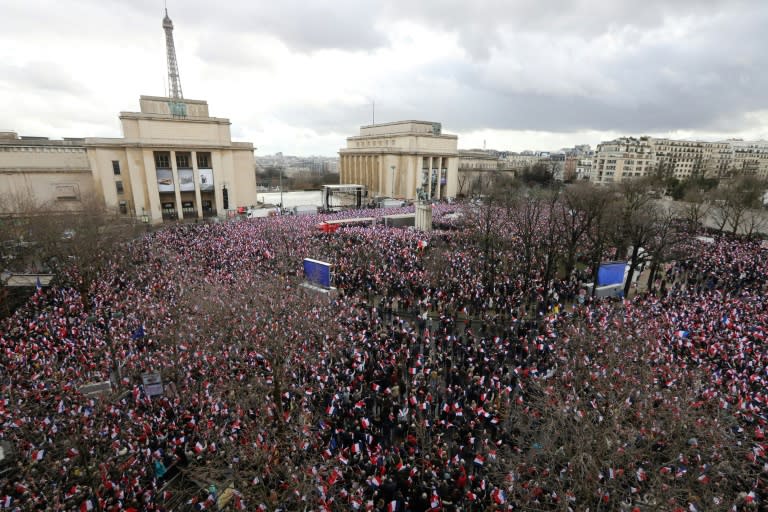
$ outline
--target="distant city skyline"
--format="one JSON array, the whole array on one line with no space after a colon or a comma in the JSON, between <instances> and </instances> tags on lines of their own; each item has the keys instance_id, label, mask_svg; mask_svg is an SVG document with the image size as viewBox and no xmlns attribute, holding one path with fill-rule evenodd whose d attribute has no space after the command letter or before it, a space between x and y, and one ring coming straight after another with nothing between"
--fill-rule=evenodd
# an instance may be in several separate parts
<instances>
[{"instance_id":1,"label":"distant city skyline","mask_svg":"<svg viewBox=\"0 0 768 512\"><path fill-rule=\"evenodd\" d=\"M533 0L488 0L482 3L425 0L414 4L399 0L362 2L338 1L229 2L216 10L206 1L169 2L184 97L209 101L211 115L232 119L233 139L253 142L259 154L336 156L348 137L373 120L373 101L376 123L417 118L442 122L444 132L459 135L459 147L544 151L638 135L681 139L722 140L730 138L768 139L768 75L763 54L768 38L763 29L768 23L768 4L758 0L667 1L557 2L544 6ZM46 0L9 0L3 3L4 30L0 33L0 129L50 138L122 135L114 112L134 110L139 94L167 95L167 68L162 27L163 3L157 0L99 1L83 0L74 5Z\"/></svg>"}]
</instances>

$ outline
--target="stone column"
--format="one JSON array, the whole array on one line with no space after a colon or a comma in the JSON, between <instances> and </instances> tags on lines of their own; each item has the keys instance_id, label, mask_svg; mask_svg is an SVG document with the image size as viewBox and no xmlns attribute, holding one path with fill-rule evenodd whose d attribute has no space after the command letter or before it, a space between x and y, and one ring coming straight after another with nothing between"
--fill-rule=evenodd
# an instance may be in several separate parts
<instances>
[{"instance_id":1,"label":"stone column","mask_svg":"<svg viewBox=\"0 0 768 512\"><path fill-rule=\"evenodd\" d=\"M200 182L200 176L199 169L197 163L196 156L196 152L192 151L191 154L193 173L195 200L198 218L203 218L203 212L201 199Z\"/></svg>"},{"instance_id":2,"label":"stone column","mask_svg":"<svg viewBox=\"0 0 768 512\"><path fill-rule=\"evenodd\" d=\"M428 166L427 189L427 197L431 199L432 195L432 184L433 162L433 158L431 155L428 159Z\"/></svg>"},{"instance_id":3,"label":"stone column","mask_svg":"<svg viewBox=\"0 0 768 512\"><path fill-rule=\"evenodd\" d=\"M181 198L180 189L180 185L178 172L175 155L175 151L170 151L170 162L172 170L173 181L174 185L174 191L176 204L177 214L178 219L183 219L183 214Z\"/></svg>"},{"instance_id":4,"label":"stone column","mask_svg":"<svg viewBox=\"0 0 768 512\"><path fill-rule=\"evenodd\" d=\"M440 200L441 194L441 187L442 165L443 157L438 157L437 160L437 189L436 198Z\"/></svg>"},{"instance_id":5,"label":"stone column","mask_svg":"<svg viewBox=\"0 0 768 512\"><path fill-rule=\"evenodd\" d=\"M146 213L150 216L152 224L163 222L162 213L162 207L159 196L156 163L153 151L144 149L142 153L144 173L147 187L147 197L149 209Z\"/></svg>"}]
</instances>

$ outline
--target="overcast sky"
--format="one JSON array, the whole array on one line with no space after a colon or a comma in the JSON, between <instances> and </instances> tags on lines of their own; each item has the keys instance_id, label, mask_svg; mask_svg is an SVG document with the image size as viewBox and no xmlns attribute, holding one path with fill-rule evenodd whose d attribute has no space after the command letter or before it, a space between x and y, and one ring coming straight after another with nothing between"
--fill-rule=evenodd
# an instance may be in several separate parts
<instances>
[{"instance_id":1,"label":"overcast sky","mask_svg":"<svg viewBox=\"0 0 768 512\"><path fill-rule=\"evenodd\" d=\"M655 135L712 140L733 137L768 140L768 0L228 0L168 0L184 97L207 100L212 116L231 118L233 139L254 142L258 154L334 155L362 125L371 123L374 100L376 122L416 119L442 122L444 132L459 134L459 148L487 147L506 150L555 149L581 143L593 144L622 135ZM138 110L139 95L166 95L166 66L162 0L0 0L0 129L55 138L85 136L121 136L118 112Z\"/></svg>"}]
</instances>

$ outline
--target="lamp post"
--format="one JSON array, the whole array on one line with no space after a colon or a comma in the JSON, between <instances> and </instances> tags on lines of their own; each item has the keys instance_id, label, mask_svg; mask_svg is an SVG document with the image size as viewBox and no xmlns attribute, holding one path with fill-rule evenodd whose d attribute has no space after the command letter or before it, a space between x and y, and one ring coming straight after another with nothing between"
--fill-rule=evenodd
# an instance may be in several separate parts
<instances>
[{"instance_id":1,"label":"lamp post","mask_svg":"<svg viewBox=\"0 0 768 512\"><path fill-rule=\"evenodd\" d=\"M395 196L394 194L395 190L394 188L395 184L395 171L396 167L395 165L391 165L392 175L392 185L391 192L393 199Z\"/></svg>"}]
</instances>

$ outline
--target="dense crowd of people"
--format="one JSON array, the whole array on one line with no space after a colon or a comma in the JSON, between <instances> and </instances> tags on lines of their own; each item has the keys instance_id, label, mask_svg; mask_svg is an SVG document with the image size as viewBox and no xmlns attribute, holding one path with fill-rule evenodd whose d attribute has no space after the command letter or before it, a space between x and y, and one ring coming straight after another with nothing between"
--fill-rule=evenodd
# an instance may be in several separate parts
<instances>
[{"instance_id":1,"label":"dense crowd of people","mask_svg":"<svg viewBox=\"0 0 768 512\"><path fill-rule=\"evenodd\" d=\"M108 270L94 283L87 305L72 287L58 286L40 290L0 327L2 374L0 437L6 458L0 468L0 508L11 510L181 510L185 509L425 511L432 510L757 510L767 499L768 366L765 250L755 241L717 238L714 243L692 242L689 258L667 263L654 286L625 300L576 300L588 276L575 274L544 283L540 269L522 277L513 224L506 229L511 241L493 257L504 262L489 284L482 247L473 236L473 212L462 205L436 205L432 213L443 229L430 232L352 224L330 234L317 230L318 217L288 217L169 227L147 235L114 252ZM337 295L305 295L296 288L305 256L333 263ZM111 392L84 396L82 385L109 381ZM141 377L159 371L164 384L158 396ZM322 220L381 215L365 210L322 216Z\"/></svg>"}]
</instances>

